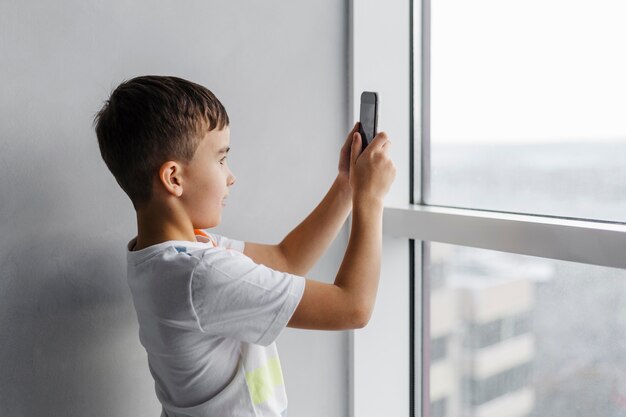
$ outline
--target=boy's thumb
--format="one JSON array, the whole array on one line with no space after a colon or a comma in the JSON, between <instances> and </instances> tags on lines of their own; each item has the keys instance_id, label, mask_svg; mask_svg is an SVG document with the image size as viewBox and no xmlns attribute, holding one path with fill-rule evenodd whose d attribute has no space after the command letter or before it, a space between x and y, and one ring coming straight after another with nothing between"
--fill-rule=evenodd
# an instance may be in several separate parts
<instances>
[{"instance_id":1,"label":"boy's thumb","mask_svg":"<svg viewBox=\"0 0 626 417\"><path fill-rule=\"evenodd\" d=\"M351 148L351 163L353 166L356 162L356 160L360 154L362 146L361 136L358 132L354 132Z\"/></svg>"}]
</instances>

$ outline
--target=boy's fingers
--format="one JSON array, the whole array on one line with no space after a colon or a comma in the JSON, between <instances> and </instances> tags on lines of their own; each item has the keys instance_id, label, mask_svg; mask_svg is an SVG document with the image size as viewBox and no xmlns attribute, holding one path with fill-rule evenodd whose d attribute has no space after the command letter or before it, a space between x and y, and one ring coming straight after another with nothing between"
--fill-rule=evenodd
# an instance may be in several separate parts
<instances>
[{"instance_id":1,"label":"boy's fingers","mask_svg":"<svg viewBox=\"0 0 626 417\"><path fill-rule=\"evenodd\" d=\"M353 167L361 151L362 145L360 134L358 132L354 132L352 136L353 140L352 139L351 154L351 164Z\"/></svg>"},{"instance_id":2,"label":"boy's fingers","mask_svg":"<svg viewBox=\"0 0 626 417\"><path fill-rule=\"evenodd\" d=\"M392 143L391 140L387 139L382 145L382 149L384 150L388 150Z\"/></svg>"},{"instance_id":3,"label":"boy's fingers","mask_svg":"<svg viewBox=\"0 0 626 417\"><path fill-rule=\"evenodd\" d=\"M344 144L344 146L350 147L352 142L354 133L357 132L358 132L358 123L360 122L356 122L355 126L353 128L349 133Z\"/></svg>"},{"instance_id":4,"label":"boy's fingers","mask_svg":"<svg viewBox=\"0 0 626 417\"><path fill-rule=\"evenodd\" d=\"M384 132L379 132L370 143L368 146L374 145L376 147L383 147L389 140L387 134Z\"/></svg>"}]
</instances>

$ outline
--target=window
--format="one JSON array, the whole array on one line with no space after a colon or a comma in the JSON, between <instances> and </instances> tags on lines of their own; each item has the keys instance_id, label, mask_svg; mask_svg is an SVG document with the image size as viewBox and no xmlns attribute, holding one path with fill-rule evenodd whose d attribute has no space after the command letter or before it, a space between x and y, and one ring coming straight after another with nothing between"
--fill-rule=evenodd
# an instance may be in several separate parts
<instances>
[{"instance_id":1,"label":"window","mask_svg":"<svg viewBox=\"0 0 626 417\"><path fill-rule=\"evenodd\" d=\"M446 408L447 406L447 401L445 398L441 398L432 402L431 407L431 416L434 417L445 417L447 412Z\"/></svg>"},{"instance_id":2,"label":"window","mask_svg":"<svg viewBox=\"0 0 626 417\"><path fill-rule=\"evenodd\" d=\"M464 345L466 348L476 350L499 343L503 341L529 332L529 323L525 313L517 314L514 314L501 317L486 323L468 323L467 333L464 338Z\"/></svg>"},{"instance_id":3,"label":"window","mask_svg":"<svg viewBox=\"0 0 626 417\"><path fill-rule=\"evenodd\" d=\"M431 343L430 358L431 362L435 362L445 358L448 356L448 347L447 349L448 341L448 336L442 336L431 339Z\"/></svg>"},{"instance_id":4,"label":"window","mask_svg":"<svg viewBox=\"0 0 626 417\"><path fill-rule=\"evenodd\" d=\"M386 204L383 227L383 267L376 309L367 328L353 333L354 416L405 415L420 417L472 415L480 416L555 417L575 415L626 415L626 345L626 255L626 100L626 55L619 53L626 38L626 7L620 2L606 0L590 3L550 0L523 2L439 0L380 2L366 0L350 3L352 31L352 115L358 114L358 97L363 90L380 92L379 126L391 136L398 175Z\"/></svg>"},{"instance_id":5,"label":"window","mask_svg":"<svg viewBox=\"0 0 626 417\"><path fill-rule=\"evenodd\" d=\"M527 363L515 367L507 369L499 373L483 379L478 379L474 377L466 377L463 384L466 388L464 391L464 408L472 410L479 410L488 403L498 400L502 403L502 398L509 397L509 394L528 389L530 385L530 377L531 365ZM518 401L511 402L506 406L508 413L516 415L524 415L527 413L528 405L523 403L524 410L520 413L520 406Z\"/></svg>"},{"instance_id":6,"label":"window","mask_svg":"<svg viewBox=\"0 0 626 417\"><path fill-rule=\"evenodd\" d=\"M626 154L626 56L620 53L626 34L626 3L609 0L589 2L558 0L537 0L522 2L483 0L469 2L461 0L430 0L430 104L430 142L427 204L605 220L626 221L626 165L622 157Z\"/></svg>"},{"instance_id":7,"label":"window","mask_svg":"<svg viewBox=\"0 0 626 417\"><path fill-rule=\"evenodd\" d=\"M418 311L413 324L420 330L415 339L414 360L421 364L415 396L423 406L412 411L415 416L431 417L442 410L436 401L446 397L446 415L562 417L573 415L621 415L626 413L625 369L626 321L615 316L626 300L626 272L617 249L625 243L626 204L626 77L626 59L613 53L626 37L626 5L603 0L593 4L555 0L532 2L426 0L422 4L421 26L413 26L422 48L414 45L414 85L422 87L414 105L422 123L414 128L414 166L422 166L414 177L414 206L394 209L389 217L417 240L415 282L424 282L414 301ZM433 346L444 335L448 340L445 358ZM430 340L430 350L417 348Z\"/></svg>"},{"instance_id":8,"label":"window","mask_svg":"<svg viewBox=\"0 0 626 417\"><path fill-rule=\"evenodd\" d=\"M446 271L439 279L444 284L430 291L430 322L431 340L439 340L442 332L449 334L447 357L434 360L432 347L430 360L431 388L436 394L446 389L449 409L461 410L460 415L481 415L496 407L506 408L508 415L556 416L585 415L622 415L625 409L620 401L626 366L626 321L621 314L626 302L626 270L539 258L438 243L430 243L430 264L434 267L430 274ZM442 376L441 363L447 363L447 372ZM452 319L440 312L454 312Z\"/></svg>"}]
</instances>

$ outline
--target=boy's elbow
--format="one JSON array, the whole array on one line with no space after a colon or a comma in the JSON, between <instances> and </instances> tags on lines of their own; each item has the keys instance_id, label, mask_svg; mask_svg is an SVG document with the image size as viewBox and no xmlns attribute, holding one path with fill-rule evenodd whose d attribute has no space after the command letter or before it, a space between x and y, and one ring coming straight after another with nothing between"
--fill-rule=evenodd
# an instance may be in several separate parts
<instances>
[{"instance_id":1,"label":"boy's elbow","mask_svg":"<svg viewBox=\"0 0 626 417\"><path fill-rule=\"evenodd\" d=\"M357 306L354 310L352 316L352 323L351 327L354 329L360 329L366 327L371 317L372 312L372 308L368 306Z\"/></svg>"}]
</instances>

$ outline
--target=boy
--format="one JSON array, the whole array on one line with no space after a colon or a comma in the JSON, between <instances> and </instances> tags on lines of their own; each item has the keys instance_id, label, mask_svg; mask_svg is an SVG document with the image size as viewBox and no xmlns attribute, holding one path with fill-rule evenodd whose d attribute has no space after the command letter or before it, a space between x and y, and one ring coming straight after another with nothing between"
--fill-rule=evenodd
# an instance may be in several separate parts
<instances>
[{"instance_id":1,"label":"boy","mask_svg":"<svg viewBox=\"0 0 626 417\"><path fill-rule=\"evenodd\" d=\"M128 80L117 87L94 119L101 156L136 209L138 233L127 245L128 279L140 327L139 338L146 351L158 398L163 407L162 416L286 416L287 401L275 341L285 326L310 329L350 329L364 327L371 315L379 280L383 200L395 176L395 168L388 155L390 143L383 132L362 152L357 122L341 150L337 180L317 208L277 246L233 240L204 231L220 224L224 201L236 179L226 163L230 143L228 114L217 98L206 88L178 77L144 76ZM351 235L343 262L332 285L303 278L328 247L349 214L353 210Z\"/></svg>"}]
</instances>

